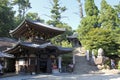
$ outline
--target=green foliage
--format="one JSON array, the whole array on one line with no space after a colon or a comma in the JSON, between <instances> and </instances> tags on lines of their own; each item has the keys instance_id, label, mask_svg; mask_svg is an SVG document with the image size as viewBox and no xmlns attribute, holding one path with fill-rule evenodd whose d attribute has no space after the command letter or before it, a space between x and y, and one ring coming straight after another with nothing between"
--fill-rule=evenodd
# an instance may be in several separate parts
<instances>
[{"instance_id":1,"label":"green foliage","mask_svg":"<svg viewBox=\"0 0 120 80\"><path fill-rule=\"evenodd\" d=\"M94 50L94 55L97 56L98 54L98 50L96 49L92 49L93 52Z\"/></svg>"},{"instance_id":2,"label":"green foliage","mask_svg":"<svg viewBox=\"0 0 120 80\"><path fill-rule=\"evenodd\" d=\"M86 16L88 17L84 17L81 21L81 24L78 29L77 31L79 34L81 40L84 35L85 37L85 35L91 28L96 27L97 27L98 23L97 18L96 16Z\"/></svg>"},{"instance_id":3,"label":"green foliage","mask_svg":"<svg viewBox=\"0 0 120 80\"><path fill-rule=\"evenodd\" d=\"M9 1L7 0L1 0L0 3L0 36L3 36L1 37L5 36L9 36L9 30L14 28L14 13L16 12L13 11L11 6L10 5Z\"/></svg>"},{"instance_id":4,"label":"green foliage","mask_svg":"<svg viewBox=\"0 0 120 80\"><path fill-rule=\"evenodd\" d=\"M16 12L18 12L18 15L14 17L14 23L15 21L14 26L17 27L23 20L24 18L25 20L25 15L27 11L31 8L31 4L30 4L29 0L13 0L11 3L11 5L17 7L15 6L19 6L17 8L19 9L16 9ZM29 20L31 18L30 16ZM31 14L31 16L32 16L32 15ZM28 18L28 17L27 16L27 18Z\"/></svg>"},{"instance_id":5,"label":"green foliage","mask_svg":"<svg viewBox=\"0 0 120 80\"><path fill-rule=\"evenodd\" d=\"M31 20L37 20L38 18L38 13L34 13L30 12L26 14L26 19Z\"/></svg>"},{"instance_id":6,"label":"green foliage","mask_svg":"<svg viewBox=\"0 0 120 80\"><path fill-rule=\"evenodd\" d=\"M71 48L72 47L71 43L70 43L67 41L63 41L61 42L62 46L63 47L67 47Z\"/></svg>"},{"instance_id":7,"label":"green foliage","mask_svg":"<svg viewBox=\"0 0 120 80\"><path fill-rule=\"evenodd\" d=\"M66 36L73 34L72 33L72 29L68 24L64 23L60 24L58 24L57 27L62 28L64 28L66 30L61 36L62 40L66 40Z\"/></svg>"},{"instance_id":8,"label":"green foliage","mask_svg":"<svg viewBox=\"0 0 120 80\"><path fill-rule=\"evenodd\" d=\"M119 13L120 13L120 1L117 6L116 4L115 6L116 12Z\"/></svg>"},{"instance_id":9,"label":"green foliage","mask_svg":"<svg viewBox=\"0 0 120 80\"><path fill-rule=\"evenodd\" d=\"M65 28L66 30L64 33L53 38L51 40L52 43L57 45L62 46L62 42L66 41L67 43L67 36L72 34L72 28L66 24L65 23L63 24L58 24L57 26L60 28ZM68 45L69 45L69 44L68 43Z\"/></svg>"},{"instance_id":10,"label":"green foliage","mask_svg":"<svg viewBox=\"0 0 120 80\"><path fill-rule=\"evenodd\" d=\"M110 59L106 60L104 62L104 69L110 69L111 64Z\"/></svg>"},{"instance_id":11,"label":"green foliage","mask_svg":"<svg viewBox=\"0 0 120 80\"><path fill-rule=\"evenodd\" d=\"M62 17L62 13L66 11L66 7L65 6L61 7L59 3L59 0L53 0L51 12L51 21L50 19L47 23L50 25L54 25L52 26L60 28L65 28L66 29L65 33L64 33L61 35L56 36L56 37L51 40L52 43L58 45L62 45L62 43L64 43L64 40L66 45L67 43L66 44L67 38L66 39L67 36L72 34L72 28L69 26L67 26L69 25L60 21ZM68 45L69 45L69 44L68 43ZM64 44L64 46L65 46L65 45Z\"/></svg>"},{"instance_id":12,"label":"green foliage","mask_svg":"<svg viewBox=\"0 0 120 80\"><path fill-rule=\"evenodd\" d=\"M119 19L117 14L114 8L113 8L108 4L107 3L105 0L102 0L101 5L101 7L99 19L99 24L101 24L101 27L107 29L116 29L114 28L118 27L118 25Z\"/></svg>"},{"instance_id":13,"label":"green foliage","mask_svg":"<svg viewBox=\"0 0 120 80\"><path fill-rule=\"evenodd\" d=\"M44 23L44 20L42 18L41 20L38 14L39 13L34 13L30 12L26 14L26 19L32 21L36 21L36 20L42 23Z\"/></svg>"},{"instance_id":14,"label":"green foliage","mask_svg":"<svg viewBox=\"0 0 120 80\"><path fill-rule=\"evenodd\" d=\"M118 4L115 8L115 9L110 6L105 0L102 0L101 5L101 9L99 12L98 10L94 3L94 0L86 0L85 3L85 8L86 16L83 18L82 19L78 29L77 30L79 37L80 41L81 41L83 46L87 49L92 50L94 50L97 55L97 51L99 48L103 48L105 52L105 55L120 55L120 27L119 29L120 24L120 20L118 16L119 11L120 13L119 6Z\"/></svg>"},{"instance_id":15,"label":"green foliage","mask_svg":"<svg viewBox=\"0 0 120 80\"><path fill-rule=\"evenodd\" d=\"M18 15L20 20L23 20L27 11L27 10L31 8L31 4L30 4L29 0L13 0L12 6L13 5L17 5L18 7L18 9L19 15Z\"/></svg>"},{"instance_id":16,"label":"green foliage","mask_svg":"<svg viewBox=\"0 0 120 80\"><path fill-rule=\"evenodd\" d=\"M120 71L120 60L118 63L118 68Z\"/></svg>"},{"instance_id":17,"label":"green foliage","mask_svg":"<svg viewBox=\"0 0 120 80\"><path fill-rule=\"evenodd\" d=\"M62 17L62 13L66 11L66 7L65 6L61 7L59 4L59 0L53 0L53 3L51 11L51 21L50 19L47 23L50 25L54 25L52 26L57 27L57 25L61 23L61 21L60 21Z\"/></svg>"},{"instance_id":18,"label":"green foliage","mask_svg":"<svg viewBox=\"0 0 120 80\"><path fill-rule=\"evenodd\" d=\"M118 5L115 5L115 10L118 15L118 18L120 18L120 1ZM120 19L118 19L117 22L120 28Z\"/></svg>"},{"instance_id":19,"label":"green foliage","mask_svg":"<svg viewBox=\"0 0 120 80\"><path fill-rule=\"evenodd\" d=\"M116 42L115 38L118 36L114 35L114 38L113 35L114 34L117 34L113 31L108 29L96 28L91 28L93 29L89 29L91 30L84 36L82 42L84 46L85 44L85 48L91 50L93 49L98 50L99 48L103 48L105 52L105 55L109 55L118 54L119 46L118 42Z\"/></svg>"},{"instance_id":20,"label":"green foliage","mask_svg":"<svg viewBox=\"0 0 120 80\"><path fill-rule=\"evenodd\" d=\"M85 9L86 15L83 19L82 17L81 24L78 29L77 32L79 33L79 37L81 41L82 37L84 37L89 30L94 27L98 27L98 16L97 16L99 11L94 2L94 0L86 0L85 3Z\"/></svg>"},{"instance_id":21,"label":"green foliage","mask_svg":"<svg viewBox=\"0 0 120 80\"><path fill-rule=\"evenodd\" d=\"M99 10L98 9L94 2L94 0L86 0L85 3L85 11L87 16L99 15L98 14Z\"/></svg>"}]
</instances>

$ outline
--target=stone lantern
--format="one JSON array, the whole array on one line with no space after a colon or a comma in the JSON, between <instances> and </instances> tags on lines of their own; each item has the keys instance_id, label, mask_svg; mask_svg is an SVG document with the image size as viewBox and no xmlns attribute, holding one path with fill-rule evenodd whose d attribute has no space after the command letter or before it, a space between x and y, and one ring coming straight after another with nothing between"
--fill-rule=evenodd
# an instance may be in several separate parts
<instances>
[{"instance_id":1,"label":"stone lantern","mask_svg":"<svg viewBox=\"0 0 120 80\"><path fill-rule=\"evenodd\" d=\"M77 37L78 37L78 33L76 32L74 32L71 36L67 36L68 41L72 44L72 47L80 47L81 45L81 44Z\"/></svg>"}]
</instances>

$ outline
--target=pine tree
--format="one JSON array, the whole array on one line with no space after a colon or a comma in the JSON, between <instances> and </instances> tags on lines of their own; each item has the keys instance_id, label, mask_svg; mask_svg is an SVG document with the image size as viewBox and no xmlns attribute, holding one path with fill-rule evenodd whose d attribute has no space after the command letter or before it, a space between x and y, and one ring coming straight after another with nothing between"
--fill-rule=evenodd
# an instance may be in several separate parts
<instances>
[{"instance_id":1,"label":"pine tree","mask_svg":"<svg viewBox=\"0 0 120 80\"><path fill-rule=\"evenodd\" d=\"M89 30L94 27L94 28L97 27L98 27L98 15L99 11L97 7L94 2L94 0L85 0L85 8L86 16L82 18L81 23L77 31L78 31L80 38L81 40Z\"/></svg>"},{"instance_id":2,"label":"pine tree","mask_svg":"<svg viewBox=\"0 0 120 80\"><path fill-rule=\"evenodd\" d=\"M94 0L86 0L85 3L85 11L87 16L91 16L96 15L97 16L99 11L98 10L97 6L95 5Z\"/></svg>"},{"instance_id":3,"label":"pine tree","mask_svg":"<svg viewBox=\"0 0 120 80\"><path fill-rule=\"evenodd\" d=\"M62 17L62 13L66 11L66 7L65 6L61 7L59 4L59 0L53 0L53 3L51 11L51 21L50 19L47 23L50 25L54 25L52 26L57 27L57 25L63 23L60 21Z\"/></svg>"},{"instance_id":4,"label":"pine tree","mask_svg":"<svg viewBox=\"0 0 120 80\"><path fill-rule=\"evenodd\" d=\"M102 0L101 5L101 7L99 19L99 23L101 26L101 28L108 29L116 29L114 28L118 27L117 21L119 20L118 17L118 16L114 8L113 8L108 4L107 3L105 0Z\"/></svg>"},{"instance_id":5,"label":"pine tree","mask_svg":"<svg viewBox=\"0 0 120 80\"><path fill-rule=\"evenodd\" d=\"M115 11L117 12L119 20L118 18L117 22L119 24L117 24L120 28L120 2L116 5L115 6Z\"/></svg>"},{"instance_id":6,"label":"pine tree","mask_svg":"<svg viewBox=\"0 0 120 80\"><path fill-rule=\"evenodd\" d=\"M67 40L66 36L71 35L72 31L72 28L67 24L61 21L62 17L62 13L66 11L66 7L65 6L61 7L59 3L59 0L53 0L52 7L51 12L50 10L51 14L51 17L50 18L52 19L47 22L49 25L53 25L54 27L65 28L66 30L66 32L64 34L56 36L56 37L52 39L52 43L56 44L57 45L62 45L62 41L67 41Z\"/></svg>"}]
</instances>

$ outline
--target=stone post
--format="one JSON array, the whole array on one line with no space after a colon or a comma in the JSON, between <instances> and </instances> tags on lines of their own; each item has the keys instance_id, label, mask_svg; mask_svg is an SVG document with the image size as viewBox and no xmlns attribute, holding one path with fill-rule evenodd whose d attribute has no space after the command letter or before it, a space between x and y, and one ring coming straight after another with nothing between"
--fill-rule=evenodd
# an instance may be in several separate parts
<instances>
[{"instance_id":1,"label":"stone post","mask_svg":"<svg viewBox=\"0 0 120 80\"><path fill-rule=\"evenodd\" d=\"M92 57L93 61L95 61L95 57L93 49L92 51Z\"/></svg>"},{"instance_id":2,"label":"stone post","mask_svg":"<svg viewBox=\"0 0 120 80\"><path fill-rule=\"evenodd\" d=\"M58 58L58 67L60 72L61 72L62 64L62 57L60 55Z\"/></svg>"},{"instance_id":3,"label":"stone post","mask_svg":"<svg viewBox=\"0 0 120 80\"><path fill-rule=\"evenodd\" d=\"M86 60L89 61L90 60L89 57L89 50L87 50L86 53Z\"/></svg>"},{"instance_id":4,"label":"stone post","mask_svg":"<svg viewBox=\"0 0 120 80\"><path fill-rule=\"evenodd\" d=\"M73 65L75 65L75 54L73 54Z\"/></svg>"},{"instance_id":5,"label":"stone post","mask_svg":"<svg viewBox=\"0 0 120 80\"><path fill-rule=\"evenodd\" d=\"M16 70L16 74L20 73L19 72L19 62L17 60L15 66Z\"/></svg>"}]
</instances>

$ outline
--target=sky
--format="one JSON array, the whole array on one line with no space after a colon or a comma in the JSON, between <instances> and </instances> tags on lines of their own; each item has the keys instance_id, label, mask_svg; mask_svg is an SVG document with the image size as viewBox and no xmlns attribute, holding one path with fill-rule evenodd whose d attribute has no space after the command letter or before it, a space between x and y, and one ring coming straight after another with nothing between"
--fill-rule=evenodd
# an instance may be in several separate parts
<instances>
[{"instance_id":1,"label":"sky","mask_svg":"<svg viewBox=\"0 0 120 80\"><path fill-rule=\"evenodd\" d=\"M77 29L77 28L80 23L80 18L78 14L79 14L79 9L77 0L60 0L60 6L66 6L67 10L63 13L62 12L62 17L61 21L66 23L71 26L73 30ZM50 1L53 1L51 0L30 0L31 6L32 8L27 12L34 12L39 14L40 18L45 20L46 21L50 20L50 11L52 7L50 3ZM109 5L113 6L118 4L120 0L106 0L108 4L111 4ZM100 6L101 0L94 0L96 5L100 10ZM84 0L81 0L81 1L84 7ZM85 12L84 13L85 15Z\"/></svg>"}]
</instances>

